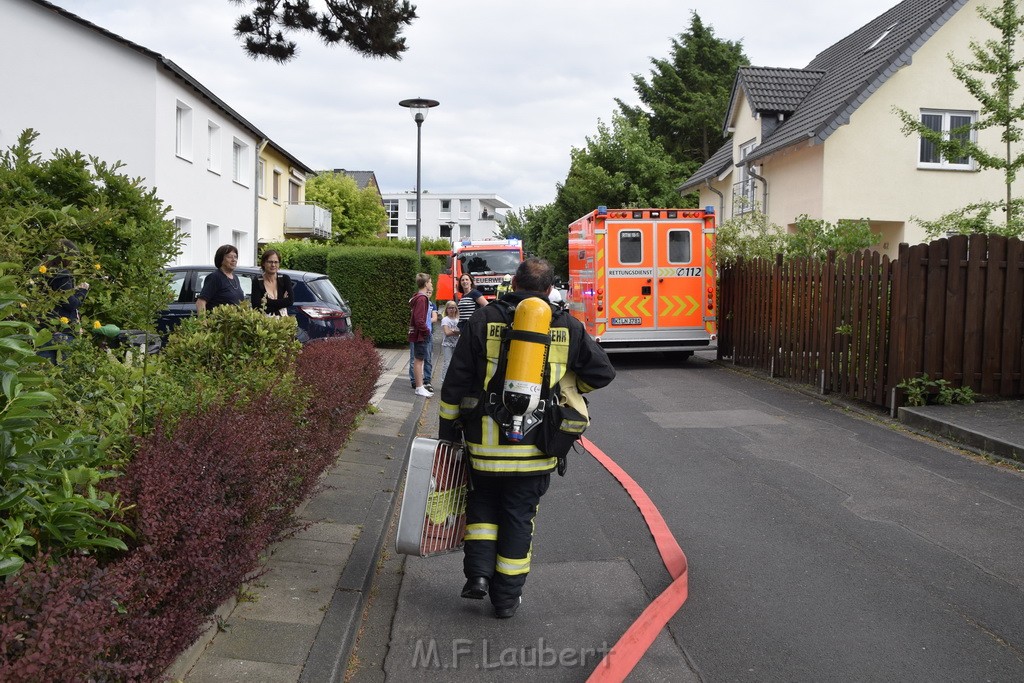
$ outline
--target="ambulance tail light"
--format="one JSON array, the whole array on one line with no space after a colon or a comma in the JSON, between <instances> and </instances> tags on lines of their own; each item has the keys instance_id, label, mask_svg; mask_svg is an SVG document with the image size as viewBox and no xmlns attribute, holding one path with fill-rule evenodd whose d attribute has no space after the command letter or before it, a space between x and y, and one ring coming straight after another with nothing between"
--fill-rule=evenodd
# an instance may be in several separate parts
<instances>
[{"instance_id":1,"label":"ambulance tail light","mask_svg":"<svg viewBox=\"0 0 1024 683\"><path fill-rule=\"evenodd\" d=\"M604 292L603 288L598 288L596 291L597 297L596 295L597 310L600 312L604 310Z\"/></svg>"},{"instance_id":2,"label":"ambulance tail light","mask_svg":"<svg viewBox=\"0 0 1024 683\"><path fill-rule=\"evenodd\" d=\"M714 302L713 298L714 292L714 288L708 286L707 291L707 306L706 306L708 310L714 310Z\"/></svg>"}]
</instances>

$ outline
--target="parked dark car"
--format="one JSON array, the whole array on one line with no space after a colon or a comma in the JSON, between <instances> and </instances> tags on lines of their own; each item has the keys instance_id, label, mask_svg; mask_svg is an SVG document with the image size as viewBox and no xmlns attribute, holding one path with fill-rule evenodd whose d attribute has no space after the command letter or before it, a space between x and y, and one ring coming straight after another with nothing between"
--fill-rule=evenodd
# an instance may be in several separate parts
<instances>
[{"instance_id":1,"label":"parked dark car","mask_svg":"<svg viewBox=\"0 0 1024 683\"><path fill-rule=\"evenodd\" d=\"M351 310L327 276L323 274L291 270L280 270L282 274L288 275L294 284L294 304L288 307L288 314L296 318L298 326L298 339L302 342L333 336L351 336L353 332ZM216 269L213 265L196 266L177 266L166 268L172 277L170 285L175 298L158 319L157 326L160 333L166 335L185 318L196 315L196 302L206 277ZM248 301L255 279L262 277L262 270L257 267L238 267L234 270Z\"/></svg>"}]
</instances>

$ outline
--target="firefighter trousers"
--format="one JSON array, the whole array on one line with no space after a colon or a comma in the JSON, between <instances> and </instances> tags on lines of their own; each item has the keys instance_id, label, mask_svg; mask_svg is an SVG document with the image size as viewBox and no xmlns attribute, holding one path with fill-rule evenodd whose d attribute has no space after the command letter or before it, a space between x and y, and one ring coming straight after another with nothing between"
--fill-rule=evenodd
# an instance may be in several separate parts
<instances>
[{"instance_id":1,"label":"firefighter trousers","mask_svg":"<svg viewBox=\"0 0 1024 683\"><path fill-rule=\"evenodd\" d=\"M489 476L471 472L472 487L468 494L466 517L467 524L464 547L464 572L467 578L486 577L490 584L489 593L492 604L499 608L509 606L518 601L529 572L534 522L540 499L549 487L551 473L527 476Z\"/></svg>"}]
</instances>

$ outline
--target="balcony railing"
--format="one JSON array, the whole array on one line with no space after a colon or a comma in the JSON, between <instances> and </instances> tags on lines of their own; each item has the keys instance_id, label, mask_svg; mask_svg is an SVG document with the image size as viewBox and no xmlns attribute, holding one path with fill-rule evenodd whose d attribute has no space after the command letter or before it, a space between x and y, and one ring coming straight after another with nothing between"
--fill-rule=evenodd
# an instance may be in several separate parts
<instances>
[{"instance_id":1,"label":"balcony railing","mask_svg":"<svg viewBox=\"0 0 1024 683\"><path fill-rule=\"evenodd\" d=\"M285 222L284 231L286 236L297 237L308 237L316 239L329 239L332 233L332 218L330 210L311 202L301 202L297 203L289 203L285 208Z\"/></svg>"}]
</instances>

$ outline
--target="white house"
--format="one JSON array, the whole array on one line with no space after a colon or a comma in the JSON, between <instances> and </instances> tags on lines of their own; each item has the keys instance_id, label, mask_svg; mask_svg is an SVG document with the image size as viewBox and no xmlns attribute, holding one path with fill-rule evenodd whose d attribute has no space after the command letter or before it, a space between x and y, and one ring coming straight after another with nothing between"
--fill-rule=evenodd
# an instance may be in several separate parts
<instances>
[{"instance_id":1,"label":"white house","mask_svg":"<svg viewBox=\"0 0 1024 683\"><path fill-rule=\"evenodd\" d=\"M471 239L483 239L494 237L504 224L505 216L498 211L510 210L513 206L495 194L471 193L432 193L424 190L421 194L422 205L421 220L421 239L445 238L455 242ZM388 238L416 238L416 194L414 190L396 193L383 192L382 197L389 219Z\"/></svg>"},{"instance_id":2,"label":"white house","mask_svg":"<svg viewBox=\"0 0 1024 683\"><path fill-rule=\"evenodd\" d=\"M25 128L39 132L35 150L44 154L59 148L77 150L108 162L123 161L127 175L141 177L171 209L170 215L188 236L178 263L209 263L218 245L232 243L239 249L240 264L252 264L258 238L257 193L260 188L258 153L269 145L290 158L257 128L168 58L93 24L45 0L1 0L0 21L5 36L0 42L0 148L9 148ZM306 170L297 160L292 166Z\"/></svg>"}]
</instances>

